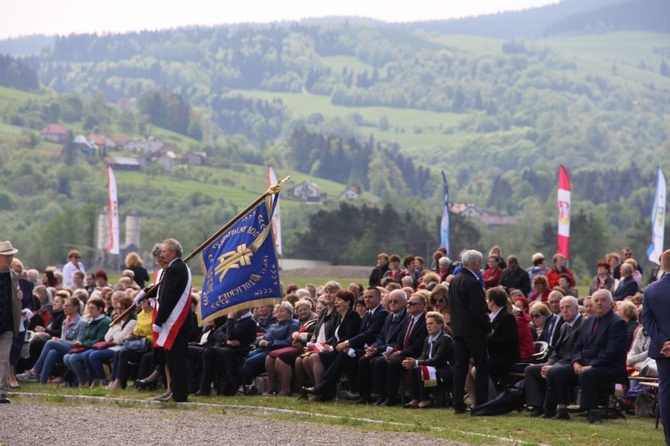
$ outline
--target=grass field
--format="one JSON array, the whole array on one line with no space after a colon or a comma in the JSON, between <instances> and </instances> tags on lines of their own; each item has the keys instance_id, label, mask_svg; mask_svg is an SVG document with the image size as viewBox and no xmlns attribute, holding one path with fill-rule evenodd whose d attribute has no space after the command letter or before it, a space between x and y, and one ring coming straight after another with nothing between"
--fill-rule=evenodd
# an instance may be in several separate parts
<instances>
[{"instance_id":1,"label":"grass field","mask_svg":"<svg viewBox=\"0 0 670 446\"><path fill-rule=\"evenodd\" d=\"M255 396L251 397L199 397L191 396L188 401L207 404L203 406L179 407L173 403L147 407L146 411L161 407L165 410L192 411L233 411L251 407L280 409L296 411L282 414L258 412L258 416L271 416L289 420L298 419L312 421L319 424L343 425L358 429L397 432L415 432L435 437L436 445L447 439L465 444L575 445L645 445L654 446L663 444L663 429L654 429L654 419L630 416L626 419L608 420L599 425L589 425L584 418L575 416L569 421L553 421L529 418L526 413L515 412L495 417L472 417L465 415L455 416L451 410L406 410L399 408L357 406L341 400L324 403L305 402L289 398ZM87 396L121 398L115 404L122 407L143 407L144 402L160 394L162 390L140 393L133 389L107 391L103 388L89 389L63 389L51 384L44 386L34 383L23 383L20 391L12 393L11 397L19 403L33 401L34 397L21 398L21 392L41 394L38 400L41 404L56 404L66 406L74 404L89 406L93 408L98 404L114 404L108 401L90 402L77 402L64 396Z\"/></svg>"}]
</instances>

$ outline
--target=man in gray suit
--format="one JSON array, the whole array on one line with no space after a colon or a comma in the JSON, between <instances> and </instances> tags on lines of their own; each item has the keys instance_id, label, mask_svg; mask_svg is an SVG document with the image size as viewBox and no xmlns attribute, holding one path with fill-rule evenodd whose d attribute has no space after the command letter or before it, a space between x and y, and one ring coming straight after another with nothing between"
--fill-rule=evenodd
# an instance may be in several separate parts
<instances>
[{"instance_id":1,"label":"man in gray suit","mask_svg":"<svg viewBox=\"0 0 670 446\"><path fill-rule=\"evenodd\" d=\"M0 242L0 404L5 404L11 401L7 398L10 362L10 351L12 343L14 337L18 335L20 326L22 302L22 294L19 288L19 277L11 268L13 256L19 251L13 247L9 241Z\"/></svg>"},{"instance_id":2,"label":"man in gray suit","mask_svg":"<svg viewBox=\"0 0 670 446\"><path fill-rule=\"evenodd\" d=\"M545 363L527 366L525 370L526 390L526 402L528 406L533 408L530 417L545 417L550 418L556 415L556 406L554 402L545 407L546 385L546 374L548 369L555 365L569 364L571 360L571 354L576 341L580 333L583 319L579 312L579 307L577 299L571 296L564 296L560 302L560 313L564 322L560 329L560 333L551 354Z\"/></svg>"},{"instance_id":3,"label":"man in gray suit","mask_svg":"<svg viewBox=\"0 0 670 446\"><path fill-rule=\"evenodd\" d=\"M644 328L651 338L648 355L656 360L659 378L659 392L658 397L660 414L664 428L666 445L670 446L670 273L670 250L666 250L661 257L661 268L665 273L661 279L647 286L644 291L642 316L641 321Z\"/></svg>"}]
</instances>

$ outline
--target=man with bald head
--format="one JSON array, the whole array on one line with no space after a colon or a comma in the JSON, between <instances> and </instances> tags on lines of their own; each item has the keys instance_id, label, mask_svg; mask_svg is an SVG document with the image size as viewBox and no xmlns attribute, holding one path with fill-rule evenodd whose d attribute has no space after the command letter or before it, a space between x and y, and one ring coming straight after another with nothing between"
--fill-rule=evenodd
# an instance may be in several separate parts
<instances>
[{"instance_id":1,"label":"man with bald head","mask_svg":"<svg viewBox=\"0 0 670 446\"><path fill-rule=\"evenodd\" d=\"M567 411L569 386L579 385L581 390L580 407L589 411L588 419L590 423L601 423L601 417L598 407L598 390L601 384L610 383L627 383L626 365L627 345L627 323L613 311L612 296L608 290L601 289L595 292L592 296L597 316L585 320L571 356L571 364L551 367L546 373L548 386L547 393L547 401L557 403L557 413L554 419L567 420L569 416Z\"/></svg>"},{"instance_id":2,"label":"man with bald head","mask_svg":"<svg viewBox=\"0 0 670 446\"><path fill-rule=\"evenodd\" d=\"M546 383L546 373L552 366L570 364L572 351L577 339L581 333L581 329L584 318L580 315L578 301L572 296L565 296L560 301L560 314L564 323L559 330L558 339L546 363L527 366L525 370L526 388L526 404L532 408L531 417L545 417L550 418L556 415L556 402L545 405Z\"/></svg>"}]
</instances>

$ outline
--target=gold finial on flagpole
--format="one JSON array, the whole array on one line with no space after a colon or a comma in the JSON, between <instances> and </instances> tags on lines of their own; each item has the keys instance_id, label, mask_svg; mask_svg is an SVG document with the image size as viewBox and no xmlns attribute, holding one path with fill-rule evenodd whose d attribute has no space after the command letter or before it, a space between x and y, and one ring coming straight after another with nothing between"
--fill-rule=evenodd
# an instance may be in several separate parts
<instances>
[{"instance_id":1,"label":"gold finial on flagpole","mask_svg":"<svg viewBox=\"0 0 670 446\"><path fill-rule=\"evenodd\" d=\"M285 183L286 182L290 179L290 175L280 180L274 185L270 187L266 193L269 194L275 194L279 193L281 188L281 184Z\"/></svg>"}]
</instances>

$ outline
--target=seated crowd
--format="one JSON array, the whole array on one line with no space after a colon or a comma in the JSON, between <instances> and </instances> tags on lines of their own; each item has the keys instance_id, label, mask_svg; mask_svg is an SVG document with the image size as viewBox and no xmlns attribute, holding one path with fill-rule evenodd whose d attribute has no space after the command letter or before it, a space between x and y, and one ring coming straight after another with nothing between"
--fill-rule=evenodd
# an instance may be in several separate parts
<instances>
[{"instance_id":1,"label":"seated crowd","mask_svg":"<svg viewBox=\"0 0 670 446\"><path fill-rule=\"evenodd\" d=\"M302 288L290 284L281 303L247 308L224 316L201 327L193 322L188 353L189 392L196 395L273 395L325 401L340 396L359 404L424 408L453 404L458 409L464 402L450 399L464 392L453 392L455 373L459 365L466 371L465 385L471 409L492 400L516 376L525 378L527 404L533 417L568 419L567 406L572 403L573 387L581 387L579 406L589 412L589 421L599 423L598 389L614 383L628 383L628 376L658 376L654 360L647 357L648 335L639 322L642 303L641 270L628 247L597 262L587 297L579 297L574 276L559 253L553 256L550 268L541 253L533 254L529 268L523 269L516 255L503 258L497 246L485 258L477 251L464 251L460 261L451 261L444 250L438 250L428 266L421 257L379 254L367 287L353 282L345 288L335 280ZM10 388L20 387L19 381L47 383L61 381L63 386L125 388L130 379L139 390L151 390L163 385L168 395L170 378L158 348L152 349L152 299L137 301L137 295L151 280L136 253L126 259L128 269L114 285L104 271L86 274L74 249L62 271L48 267L40 281L37 270L25 270L17 258L11 266L19 275L24 298L23 328L11 350ZM468 342L450 309L457 288L450 285L458 275L467 274L483 298L477 305L482 317L478 323L485 337L487 357L463 362L462 342ZM192 317L195 322L199 292L191 289ZM159 266L164 268L158 244L151 253ZM536 346L544 347L545 356L538 354Z\"/></svg>"}]
</instances>

